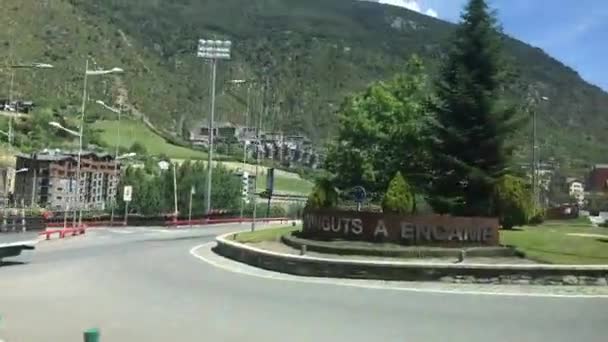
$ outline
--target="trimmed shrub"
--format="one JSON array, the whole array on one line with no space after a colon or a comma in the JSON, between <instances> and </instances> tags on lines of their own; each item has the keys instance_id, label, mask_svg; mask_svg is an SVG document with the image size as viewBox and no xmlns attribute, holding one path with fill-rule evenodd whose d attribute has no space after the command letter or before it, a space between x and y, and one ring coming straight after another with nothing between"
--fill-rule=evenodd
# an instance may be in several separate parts
<instances>
[{"instance_id":1,"label":"trimmed shrub","mask_svg":"<svg viewBox=\"0 0 608 342\"><path fill-rule=\"evenodd\" d=\"M508 229L518 226L527 224L537 213L532 202L531 195L524 180L513 176L507 175L498 179L495 185L493 197L495 211L503 228ZM542 220L543 213L539 211L538 220Z\"/></svg>"},{"instance_id":2,"label":"trimmed shrub","mask_svg":"<svg viewBox=\"0 0 608 342\"><path fill-rule=\"evenodd\" d=\"M392 213L407 214L412 213L415 209L415 197L410 186L399 171L391 181L382 202L383 213Z\"/></svg>"},{"instance_id":3,"label":"trimmed shrub","mask_svg":"<svg viewBox=\"0 0 608 342\"><path fill-rule=\"evenodd\" d=\"M328 179L319 179L316 184L308 198L306 208L310 209L314 209L331 208L336 207L338 200L338 194L333 185Z\"/></svg>"}]
</instances>

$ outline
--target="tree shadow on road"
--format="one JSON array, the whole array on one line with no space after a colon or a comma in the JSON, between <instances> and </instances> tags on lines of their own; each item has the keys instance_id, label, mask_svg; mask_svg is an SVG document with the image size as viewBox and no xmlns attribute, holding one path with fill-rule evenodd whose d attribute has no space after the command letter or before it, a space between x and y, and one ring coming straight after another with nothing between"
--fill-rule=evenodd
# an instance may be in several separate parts
<instances>
[{"instance_id":1,"label":"tree shadow on road","mask_svg":"<svg viewBox=\"0 0 608 342\"><path fill-rule=\"evenodd\" d=\"M0 261L0 267L15 266L21 265L25 265L26 263L27 262L15 261L9 261L3 260L5 261Z\"/></svg>"}]
</instances>

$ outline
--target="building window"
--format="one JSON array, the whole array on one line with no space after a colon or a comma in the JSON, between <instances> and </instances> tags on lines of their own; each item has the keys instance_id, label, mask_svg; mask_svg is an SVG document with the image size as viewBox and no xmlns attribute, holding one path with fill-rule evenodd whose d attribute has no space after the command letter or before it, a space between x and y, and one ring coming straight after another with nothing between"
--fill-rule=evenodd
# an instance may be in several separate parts
<instances>
[{"instance_id":1,"label":"building window","mask_svg":"<svg viewBox=\"0 0 608 342\"><path fill-rule=\"evenodd\" d=\"M61 196L57 196L56 199L57 200L61 201L63 198Z\"/></svg>"}]
</instances>

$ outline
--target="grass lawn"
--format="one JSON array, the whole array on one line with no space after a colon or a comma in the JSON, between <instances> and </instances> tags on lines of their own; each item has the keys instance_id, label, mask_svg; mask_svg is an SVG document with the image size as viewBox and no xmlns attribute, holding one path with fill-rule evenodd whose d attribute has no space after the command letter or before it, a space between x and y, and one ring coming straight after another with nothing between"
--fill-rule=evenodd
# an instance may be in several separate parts
<instances>
[{"instance_id":1,"label":"grass lawn","mask_svg":"<svg viewBox=\"0 0 608 342\"><path fill-rule=\"evenodd\" d=\"M274 187L276 192L283 193L299 194L304 195L308 195L311 191L314 184L304 179L286 176L275 174L275 182ZM260 192L266 189L266 175L261 176L257 183L257 188Z\"/></svg>"},{"instance_id":2,"label":"grass lawn","mask_svg":"<svg viewBox=\"0 0 608 342\"><path fill-rule=\"evenodd\" d=\"M501 243L514 246L526 253L527 257L538 261L555 264L608 264L608 228L595 228L581 220L576 221L549 221L540 226L532 227L524 227L519 230L501 230Z\"/></svg>"},{"instance_id":3,"label":"grass lawn","mask_svg":"<svg viewBox=\"0 0 608 342\"><path fill-rule=\"evenodd\" d=\"M302 227L298 226L293 227L289 226L287 227L282 227L278 228L270 229L259 230L254 232L246 232L237 234L235 241L243 243L255 243L265 241L279 241L280 237L286 234L300 229Z\"/></svg>"},{"instance_id":4,"label":"grass lawn","mask_svg":"<svg viewBox=\"0 0 608 342\"><path fill-rule=\"evenodd\" d=\"M159 155L163 153L172 158L181 159L205 159L207 155L206 152L198 151L168 143L164 139L148 129L144 124L138 121L122 120L120 123L121 132L120 146L127 148L131 147L134 142L138 142L147 148L148 154L155 155ZM93 124L94 128L101 131L101 139L110 146L115 146L116 140L116 133L118 126L118 121L98 121Z\"/></svg>"}]
</instances>

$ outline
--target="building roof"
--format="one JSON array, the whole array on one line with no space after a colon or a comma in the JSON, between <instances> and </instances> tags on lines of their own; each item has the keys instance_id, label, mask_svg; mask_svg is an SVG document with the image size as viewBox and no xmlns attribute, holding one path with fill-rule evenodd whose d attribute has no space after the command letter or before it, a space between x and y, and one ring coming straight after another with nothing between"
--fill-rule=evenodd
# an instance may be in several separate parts
<instances>
[{"instance_id":1,"label":"building roof","mask_svg":"<svg viewBox=\"0 0 608 342\"><path fill-rule=\"evenodd\" d=\"M54 150L52 151L45 150L37 153L29 154L19 153L17 156L24 159L32 159L34 158L41 161L60 161L69 159L76 160L79 152L63 151ZM89 151L82 151L81 157L93 156L100 159L107 158L112 158L115 157L111 154L103 152L101 153Z\"/></svg>"}]
</instances>

